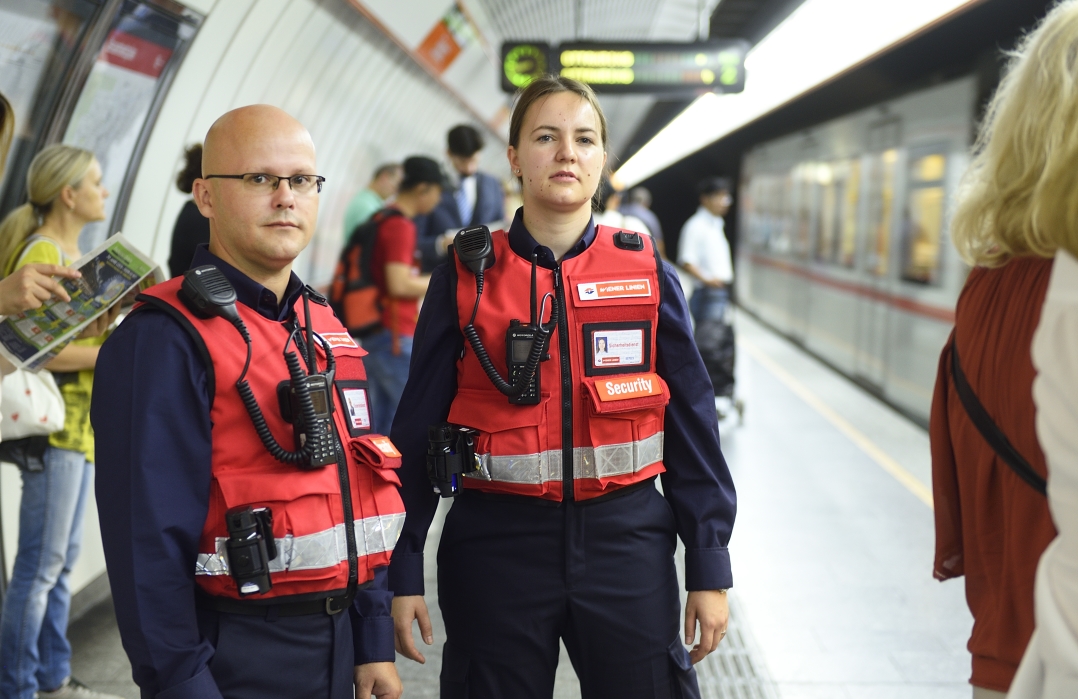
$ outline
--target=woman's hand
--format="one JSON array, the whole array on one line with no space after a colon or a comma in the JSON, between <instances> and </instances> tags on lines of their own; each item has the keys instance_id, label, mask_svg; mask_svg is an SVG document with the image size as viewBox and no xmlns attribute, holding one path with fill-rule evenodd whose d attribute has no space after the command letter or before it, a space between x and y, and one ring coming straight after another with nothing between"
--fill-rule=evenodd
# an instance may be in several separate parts
<instances>
[{"instance_id":1,"label":"woman's hand","mask_svg":"<svg viewBox=\"0 0 1078 699\"><path fill-rule=\"evenodd\" d=\"M64 302L71 301L68 293L54 277L77 278L82 275L76 270L65 266L32 263L25 265L0 281L0 314L8 315L38 308L53 295Z\"/></svg>"},{"instance_id":2,"label":"woman's hand","mask_svg":"<svg viewBox=\"0 0 1078 699\"><path fill-rule=\"evenodd\" d=\"M79 335L77 339L82 339L100 336L106 332L119 315L121 304L116 304L103 314L89 323Z\"/></svg>"},{"instance_id":3,"label":"woman's hand","mask_svg":"<svg viewBox=\"0 0 1078 699\"><path fill-rule=\"evenodd\" d=\"M392 602L392 615L394 620L395 634L395 645L396 651L405 657L422 664L425 664L425 657L419 652L414 643L412 632L412 621L418 621L421 634L425 644L429 646L433 644L433 634L428 610L423 596L418 595L412 596L396 596Z\"/></svg>"},{"instance_id":4,"label":"woman's hand","mask_svg":"<svg viewBox=\"0 0 1078 699\"><path fill-rule=\"evenodd\" d=\"M685 645L693 645L697 623L699 621L700 631L699 641L690 652L690 659L694 665L716 649L726 633L729 617L728 601L726 591L713 590L709 591L690 591L687 598L685 616Z\"/></svg>"}]
</instances>

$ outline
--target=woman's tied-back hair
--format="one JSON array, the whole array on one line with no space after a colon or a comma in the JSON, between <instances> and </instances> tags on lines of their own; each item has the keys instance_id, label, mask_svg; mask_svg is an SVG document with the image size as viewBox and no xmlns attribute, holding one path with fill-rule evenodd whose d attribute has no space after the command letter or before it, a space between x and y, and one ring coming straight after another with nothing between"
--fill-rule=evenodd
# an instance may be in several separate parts
<instances>
[{"instance_id":1,"label":"woman's tied-back hair","mask_svg":"<svg viewBox=\"0 0 1078 699\"><path fill-rule=\"evenodd\" d=\"M1057 5L1012 55L1004 77L989 105L974 148L974 156L961 184L952 225L954 245L970 265L1001 266L1013 257L1024 255L1051 257L1061 247L1078 256L1078 0L1068 0Z\"/></svg>"},{"instance_id":2,"label":"woman's tied-back hair","mask_svg":"<svg viewBox=\"0 0 1078 699\"><path fill-rule=\"evenodd\" d=\"M519 145L524 120L529 109L533 104L543 98L556 93L567 92L575 93L591 105L599 120L601 145L605 152L608 141L608 129L605 115L593 90L586 84L573 79L551 74L547 74L535 80L518 92L510 120L509 137L509 144L516 149ZM597 200L598 188L597 182L597 193L592 197L594 210L600 205Z\"/></svg>"},{"instance_id":3,"label":"woman's tied-back hair","mask_svg":"<svg viewBox=\"0 0 1078 699\"><path fill-rule=\"evenodd\" d=\"M185 159L184 167L177 176L176 180L176 184L179 190L186 194L191 194L193 189L193 182L202 177L202 163L203 145L200 143L195 143L187 148L184 153Z\"/></svg>"},{"instance_id":4,"label":"woman's tied-back hair","mask_svg":"<svg viewBox=\"0 0 1078 699\"><path fill-rule=\"evenodd\" d=\"M12 258L31 234L41 225L65 187L69 186L78 189L95 158L90 151L62 144L55 144L45 148L35 156L28 170L26 187L28 202L14 209L0 223L0 278L5 276L12 263Z\"/></svg>"},{"instance_id":5,"label":"woman's tied-back hair","mask_svg":"<svg viewBox=\"0 0 1078 699\"><path fill-rule=\"evenodd\" d=\"M15 127L15 116L13 108L9 101L0 92L0 178L3 177L7 159L13 139Z\"/></svg>"}]
</instances>

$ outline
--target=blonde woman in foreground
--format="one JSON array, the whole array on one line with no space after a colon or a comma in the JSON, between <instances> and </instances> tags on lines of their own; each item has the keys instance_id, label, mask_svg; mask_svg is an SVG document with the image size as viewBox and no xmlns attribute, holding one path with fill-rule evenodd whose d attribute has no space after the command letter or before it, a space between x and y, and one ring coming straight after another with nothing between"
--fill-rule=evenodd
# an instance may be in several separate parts
<instances>
[{"instance_id":1,"label":"blonde woman in foreground","mask_svg":"<svg viewBox=\"0 0 1078 699\"><path fill-rule=\"evenodd\" d=\"M1048 465L1047 497L1052 516L1059 533L1040 559L1035 581L1035 630L1007 696L1017 699L1052 699L1078 696L1078 397L1078 188L1078 64L1078 2L1071 0L1057 6L1028 39L1007 85L1012 93L1009 98L1015 114L1031 114L1039 117L998 147L1011 151L1039 150L1046 154L1039 170L1002 173L1012 180L1028 182L1024 198L1002 201L1002 206L1027 212L1023 220L998 220L996 224L1023 224L1030 232L1030 240L1039 254L1055 254L1055 262L1032 348L1032 361L1039 374L1032 385L1036 411L1036 428Z\"/></svg>"},{"instance_id":2,"label":"blonde woman in foreground","mask_svg":"<svg viewBox=\"0 0 1078 699\"><path fill-rule=\"evenodd\" d=\"M930 422L936 538L934 576L940 580L964 576L967 602L974 619L969 645L974 699L1002 699L1012 683L1035 627L1034 591L1038 561L1057 533L1045 494L1045 478L1055 479L1056 462L1047 463L1037 436L1033 389L1036 373L1030 351L1061 238L1074 233L1073 196L1078 155L1078 134L1074 127L1078 106L1078 2L1060 4L1025 40L1013 56L983 121L972 160L957 197L951 232L958 252L973 267L957 303L954 333L941 354Z\"/></svg>"}]
</instances>

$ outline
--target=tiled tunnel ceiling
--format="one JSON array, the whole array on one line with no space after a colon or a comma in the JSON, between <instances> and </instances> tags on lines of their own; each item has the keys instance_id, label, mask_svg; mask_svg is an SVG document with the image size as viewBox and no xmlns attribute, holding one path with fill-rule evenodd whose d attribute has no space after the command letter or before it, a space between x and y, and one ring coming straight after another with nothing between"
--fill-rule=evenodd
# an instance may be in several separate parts
<instances>
[{"instance_id":1,"label":"tiled tunnel ceiling","mask_svg":"<svg viewBox=\"0 0 1078 699\"><path fill-rule=\"evenodd\" d=\"M701 16L705 27L719 0L464 0L487 37L496 48L505 40L541 40L554 43L578 40L692 41L700 36ZM622 152L655 102L652 97L644 95L620 95L600 98L610 126L609 154L616 156Z\"/></svg>"}]
</instances>

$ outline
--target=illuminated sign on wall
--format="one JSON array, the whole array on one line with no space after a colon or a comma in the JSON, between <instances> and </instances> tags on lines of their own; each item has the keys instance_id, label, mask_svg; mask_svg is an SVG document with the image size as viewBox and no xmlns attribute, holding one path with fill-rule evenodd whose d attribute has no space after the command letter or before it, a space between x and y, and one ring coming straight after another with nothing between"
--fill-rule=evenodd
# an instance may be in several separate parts
<instances>
[{"instance_id":1,"label":"illuminated sign on wall","mask_svg":"<svg viewBox=\"0 0 1078 699\"><path fill-rule=\"evenodd\" d=\"M608 42L578 42L562 44L556 48L539 42L508 42L502 45L503 66L502 88L511 92L523 87L543 73L552 72L587 83L598 92L612 94L642 93L649 94L687 94L705 92L737 93L744 89L745 80L744 59L751 45L739 39L688 43Z\"/></svg>"},{"instance_id":2,"label":"illuminated sign on wall","mask_svg":"<svg viewBox=\"0 0 1078 699\"><path fill-rule=\"evenodd\" d=\"M550 52L550 45L542 42L524 42L508 43L502 45L502 67L501 84L504 91L513 92L526 86L536 78L551 71Z\"/></svg>"}]
</instances>

